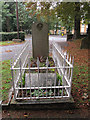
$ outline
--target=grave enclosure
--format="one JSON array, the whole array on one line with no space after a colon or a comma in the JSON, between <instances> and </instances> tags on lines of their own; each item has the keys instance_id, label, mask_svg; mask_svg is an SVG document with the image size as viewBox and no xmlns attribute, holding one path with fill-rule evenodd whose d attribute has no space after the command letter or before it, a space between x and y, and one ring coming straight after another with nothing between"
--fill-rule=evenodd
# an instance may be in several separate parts
<instances>
[{"instance_id":1,"label":"grave enclosure","mask_svg":"<svg viewBox=\"0 0 90 120\"><path fill-rule=\"evenodd\" d=\"M54 43L52 49L52 58L50 57L48 57L49 51L48 43L49 45L47 34L49 32L46 32L46 39L44 36L44 40L47 40L42 43L42 39L43 37L39 36L39 39L42 38L41 39L41 44L47 44L46 50L44 52L40 53L40 51L35 48L35 49L33 48L33 57L35 57L35 59L32 58L32 54L31 56L29 49L30 51L29 41L27 41L25 45L22 49L20 54L19 55L13 63L11 68L12 74L13 85L14 97L15 100L30 100L30 102L34 102L32 100L38 101L39 100L48 100L55 99L70 98L71 94L71 87L72 81L73 67L74 59L67 53L59 47L57 43ZM33 47L37 46L39 46L39 44L35 42L38 38L33 37L33 41L35 39L33 42ZM42 24L34 24L37 25L33 27L40 25L39 27L41 27L38 32L42 33L41 28L42 30ZM42 50L44 48L40 47L42 48L37 48ZM37 30L33 32L36 32L37 35ZM34 53L36 50L37 54ZM44 30L43 33L45 30L44 28ZM33 34L34 37L34 33ZM40 43L40 40L39 41Z\"/></svg>"}]
</instances>

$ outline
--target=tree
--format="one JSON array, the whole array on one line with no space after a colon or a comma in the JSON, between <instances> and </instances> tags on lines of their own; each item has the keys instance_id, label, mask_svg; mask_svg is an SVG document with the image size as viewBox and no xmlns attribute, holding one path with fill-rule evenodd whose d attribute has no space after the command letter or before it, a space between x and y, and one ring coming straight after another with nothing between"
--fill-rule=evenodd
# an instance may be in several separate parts
<instances>
[{"instance_id":1,"label":"tree","mask_svg":"<svg viewBox=\"0 0 90 120\"><path fill-rule=\"evenodd\" d=\"M37 2L39 3L35 2L31 2L29 3L25 3L25 5L27 9L27 11L31 14L29 14L32 18L35 17L37 18L36 21L46 22L48 24L49 28L49 30L54 29L52 30L56 29L57 32L59 21L59 20L55 13L55 9L54 4L53 2Z\"/></svg>"},{"instance_id":2,"label":"tree","mask_svg":"<svg viewBox=\"0 0 90 120\"><path fill-rule=\"evenodd\" d=\"M17 26L16 11L16 3L14 2L2 2L2 31L6 32L17 31ZM29 17L29 13L30 12L26 11L26 8L24 4L20 2L19 4L18 2L18 8L19 20L19 24L20 26L19 31L30 30L31 29L31 25L33 22L32 18L33 19L30 15Z\"/></svg>"},{"instance_id":3,"label":"tree","mask_svg":"<svg viewBox=\"0 0 90 120\"><path fill-rule=\"evenodd\" d=\"M81 19L80 12L80 3L78 2L75 3L75 8L73 9L75 9L74 13L75 11L74 20L74 39L76 39L80 38L80 23Z\"/></svg>"},{"instance_id":4,"label":"tree","mask_svg":"<svg viewBox=\"0 0 90 120\"><path fill-rule=\"evenodd\" d=\"M3 25L2 30L4 31L6 31L9 32L14 30L12 29L16 30L15 19L16 18L15 13L15 3L13 2L4 2L2 6L2 27Z\"/></svg>"},{"instance_id":5,"label":"tree","mask_svg":"<svg viewBox=\"0 0 90 120\"><path fill-rule=\"evenodd\" d=\"M90 14L89 16L90 7L89 3L85 2L87 3L83 2L85 3L81 2L83 3L78 2L74 3L76 2L60 2L62 3L58 3L56 7L58 17L59 15L63 24L66 28L71 29L73 26L74 28L74 38L76 39L80 37L80 22L82 19L86 19L88 22L90 19Z\"/></svg>"},{"instance_id":6,"label":"tree","mask_svg":"<svg viewBox=\"0 0 90 120\"><path fill-rule=\"evenodd\" d=\"M48 22L49 21L50 9L49 11L51 4L50 3L40 2L41 3L33 2L28 2L30 3L25 3L27 10L28 11L30 16L33 17L37 16L36 17L38 22L39 21Z\"/></svg>"},{"instance_id":7,"label":"tree","mask_svg":"<svg viewBox=\"0 0 90 120\"><path fill-rule=\"evenodd\" d=\"M84 23L88 25L88 31L87 29L88 39L89 41L90 37L90 3L86 2L84 2L83 5L82 9L83 15L82 17L84 21Z\"/></svg>"},{"instance_id":8,"label":"tree","mask_svg":"<svg viewBox=\"0 0 90 120\"><path fill-rule=\"evenodd\" d=\"M77 1L77 3L69 2L63 2L59 4L57 4L57 9L56 7L58 16L60 16L62 22L66 29L70 32L70 31L74 26L74 36L75 38L79 38L80 34L80 18L81 20L80 15L80 5Z\"/></svg>"},{"instance_id":9,"label":"tree","mask_svg":"<svg viewBox=\"0 0 90 120\"><path fill-rule=\"evenodd\" d=\"M90 3L86 2L84 2L82 8L83 16L82 17L84 21L84 23L88 25L87 35L89 35L87 37L83 39L81 44L81 48L89 48L90 50L90 14L89 16L90 12L89 14L90 8Z\"/></svg>"},{"instance_id":10,"label":"tree","mask_svg":"<svg viewBox=\"0 0 90 120\"><path fill-rule=\"evenodd\" d=\"M60 19L62 26L63 26L68 30L70 31L72 28L74 24L74 19L73 15L74 17L73 13L74 9L74 4L72 3L64 2L60 2L62 3L57 3L56 9L57 13L57 16L61 18Z\"/></svg>"},{"instance_id":11,"label":"tree","mask_svg":"<svg viewBox=\"0 0 90 120\"><path fill-rule=\"evenodd\" d=\"M18 3L18 9L19 19L19 23L20 31L28 30L31 29L32 18L29 17L29 13L30 12L26 11L26 8L24 4L22 3Z\"/></svg>"}]
</instances>

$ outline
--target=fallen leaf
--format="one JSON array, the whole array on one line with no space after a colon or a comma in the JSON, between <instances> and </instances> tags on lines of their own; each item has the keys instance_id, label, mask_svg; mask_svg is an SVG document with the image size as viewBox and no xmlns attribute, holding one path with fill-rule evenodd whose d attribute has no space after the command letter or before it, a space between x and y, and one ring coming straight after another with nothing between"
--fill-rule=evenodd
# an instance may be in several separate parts
<instances>
[{"instance_id":1,"label":"fallen leaf","mask_svg":"<svg viewBox=\"0 0 90 120\"><path fill-rule=\"evenodd\" d=\"M4 52L12 52L12 50L7 50Z\"/></svg>"},{"instance_id":2,"label":"fallen leaf","mask_svg":"<svg viewBox=\"0 0 90 120\"><path fill-rule=\"evenodd\" d=\"M28 114L26 113L24 113L24 117L28 117Z\"/></svg>"},{"instance_id":3,"label":"fallen leaf","mask_svg":"<svg viewBox=\"0 0 90 120\"><path fill-rule=\"evenodd\" d=\"M8 115L9 116L10 116L9 112Z\"/></svg>"}]
</instances>

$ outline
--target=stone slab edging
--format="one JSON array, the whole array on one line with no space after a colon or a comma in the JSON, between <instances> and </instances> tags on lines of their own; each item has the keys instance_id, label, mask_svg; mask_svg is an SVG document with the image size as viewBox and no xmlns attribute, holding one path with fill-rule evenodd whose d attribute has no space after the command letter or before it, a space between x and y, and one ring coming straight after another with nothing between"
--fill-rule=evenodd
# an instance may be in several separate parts
<instances>
[{"instance_id":1,"label":"stone slab edging","mask_svg":"<svg viewBox=\"0 0 90 120\"><path fill-rule=\"evenodd\" d=\"M39 100L35 101L36 100L29 101L31 100L27 101L15 101L13 98L11 102L8 106L2 106L2 109L13 109L11 110L15 109L14 110L21 109L25 110L23 109L29 109L33 110L40 109L38 110L42 109L40 110L45 109L57 109L64 110L71 109L75 109L75 106L73 98L72 97L70 98L66 101L65 99L65 102L62 98L62 100L58 99L54 100L55 99L51 100L45 100L47 101L43 100L37 101Z\"/></svg>"}]
</instances>

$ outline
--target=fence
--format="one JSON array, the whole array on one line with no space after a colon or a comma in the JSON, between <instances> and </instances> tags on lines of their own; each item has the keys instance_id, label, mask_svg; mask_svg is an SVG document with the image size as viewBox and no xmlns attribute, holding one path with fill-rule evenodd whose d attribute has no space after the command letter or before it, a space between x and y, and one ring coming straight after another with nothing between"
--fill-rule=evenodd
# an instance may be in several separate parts
<instances>
[{"instance_id":1,"label":"fence","mask_svg":"<svg viewBox=\"0 0 90 120\"><path fill-rule=\"evenodd\" d=\"M52 53L54 62L56 58L57 62L57 65L58 73L63 76L62 82L62 86L64 86L66 91L67 91L68 95L69 98L71 94L72 77L73 73L74 56L72 59L70 55L69 57L69 54L65 51L64 53L64 50L59 46L57 45L59 44L54 43L53 46Z\"/></svg>"},{"instance_id":2,"label":"fence","mask_svg":"<svg viewBox=\"0 0 90 120\"><path fill-rule=\"evenodd\" d=\"M29 46L28 42L27 42L19 56L15 61L11 68L12 72L12 76L14 92L14 99L17 100L26 100L30 99L31 100L36 99L34 100L41 99L50 99L63 98L61 97L66 98L70 97L71 93L72 76L73 72L73 67L74 59L71 59L71 56L62 50L58 45L57 43L53 44L52 53L52 57L54 61L54 66L50 67L49 64L50 62L48 56L45 62L45 66L43 67L40 66L40 61L38 57L37 59L36 66L32 66L32 65L29 53ZM53 72L51 73L48 71L52 70ZM44 73L42 72L43 70L44 72ZM33 71L35 72L32 72Z\"/></svg>"},{"instance_id":3,"label":"fence","mask_svg":"<svg viewBox=\"0 0 90 120\"><path fill-rule=\"evenodd\" d=\"M11 70L13 83L14 97L18 94L18 90L15 89L17 85L17 84L20 80L21 76L24 74L25 70L22 71L21 68L22 66L22 68L25 67L26 67L28 61L27 61L30 54L29 51L29 42L28 40L22 48L21 51L20 51L18 56L15 56L12 63L11 64ZM16 69L19 68L21 69Z\"/></svg>"}]
</instances>

